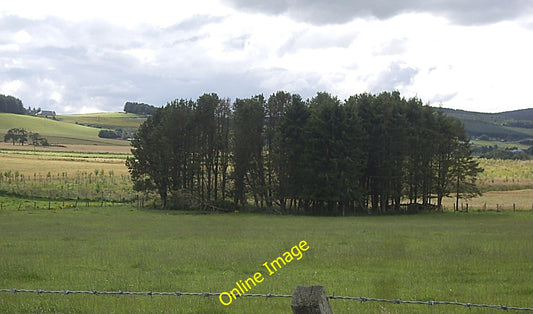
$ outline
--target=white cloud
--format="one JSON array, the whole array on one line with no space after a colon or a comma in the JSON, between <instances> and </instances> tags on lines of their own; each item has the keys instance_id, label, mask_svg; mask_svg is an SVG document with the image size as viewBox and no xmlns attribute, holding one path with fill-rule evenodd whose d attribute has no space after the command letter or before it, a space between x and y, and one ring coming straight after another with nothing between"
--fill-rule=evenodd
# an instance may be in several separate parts
<instances>
[{"instance_id":1,"label":"white cloud","mask_svg":"<svg viewBox=\"0 0 533 314\"><path fill-rule=\"evenodd\" d=\"M27 31L23 30L20 30L13 35L14 41L20 44L24 44L30 42L32 38Z\"/></svg>"},{"instance_id":2,"label":"white cloud","mask_svg":"<svg viewBox=\"0 0 533 314\"><path fill-rule=\"evenodd\" d=\"M144 63L151 63L155 59L157 52L151 49L137 48L135 49L131 49L124 51L127 54L132 56L136 58L140 61Z\"/></svg>"},{"instance_id":3,"label":"white cloud","mask_svg":"<svg viewBox=\"0 0 533 314\"><path fill-rule=\"evenodd\" d=\"M13 80L15 81L10 81L5 83L0 86L0 93L8 95L16 95L21 89L24 83L20 80Z\"/></svg>"},{"instance_id":4,"label":"white cloud","mask_svg":"<svg viewBox=\"0 0 533 314\"><path fill-rule=\"evenodd\" d=\"M135 0L85 0L79 1L57 0L40 1L32 0L19 0L2 3L0 14L9 15L15 15L30 19L44 19L48 17L57 17L74 22L80 22L94 20L104 20L113 24L128 27L133 27L144 24L149 25L156 25L160 27L166 27L195 14L208 12L221 12L218 14L225 14L232 10L219 4L218 1L207 0L197 1L185 1L171 2L164 0L153 0L149 1Z\"/></svg>"},{"instance_id":5,"label":"white cloud","mask_svg":"<svg viewBox=\"0 0 533 314\"><path fill-rule=\"evenodd\" d=\"M307 1L308 7L300 14L295 11L299 4L286 5L284 1L264 2L246 6L245 11L236 6L228 7L214 0L200 3L196 2L171 8L162 2L116 1L74 2L68 1L32 2L23 0L6 3L0 10L0 91L20 97L26 106L39 106L59 112L104 111L120 111L125 101L143 101L159 106L175 98L195 98L205 92L216 92L222 97L248 97L258 93L269 94L278 90L300 93L304 98L313 97L317 91L327 91L343 99L355 93L397 89L407 97L417 96L436 105L481 111L500 111L533 106L528 94L533 52L533 17L527 10L517 11L520 0L513 0L508 9L500 14L488 12L477 17L477 22L465 23L461 7L468 12L483 1L474 0L473 4L453 8L438 1L430 1L419 10L409 9L420 0L409 0L403 6L394 1L381 1L383 8L372 4L371 12L361 13L361 3L334 2L340 6L328 7L313 1ZM331 25L333 14L344 6L346 12Z\"/></svg>"}]
</instances>

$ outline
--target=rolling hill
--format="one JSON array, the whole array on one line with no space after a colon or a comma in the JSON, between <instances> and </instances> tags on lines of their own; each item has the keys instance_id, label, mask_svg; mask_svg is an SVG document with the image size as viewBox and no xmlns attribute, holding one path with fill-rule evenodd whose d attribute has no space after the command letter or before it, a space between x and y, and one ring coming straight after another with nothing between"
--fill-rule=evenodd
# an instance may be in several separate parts
<instances>
[{"instance_id":1,"label":"rolling hill","mask_svg":"<svg viewBox=\"0 0 533 314\"><path fill-rule=\"evenodd\" d=\"M0 141L9 129L17 127L33 132L37 132L54 144L85 144L108 145L130 145L127 141L103 139L98 137L99 129L121 129L125 132L132 134L146 118L135 114L121 113L99 113L66 115L56 116L57 120L23 115L0 113ZM434 108L450 116L454 117L462 121L469 136L474 139L482 138L499 141L519 141L525 139L533 139L533 108L497 113L483 113L443 108Z\"/></svg>"},{"instance_id":2,"label":"rolling hill","mask_svg":"<svg viewBox=\"0 0 533 314\"><path fill-rule=\"evenodd\" d=\"M467 111L442 108L437 108L439 110L448 115L456 118L462 121L469 136L473 138L478 138L484 135L489 138L495 140L516 141L528 138L533 138L533 108L520 110L510 111L498 113L487 113L471 112Z\"/></svg>"},{"instance_id":3,"label":"rolling hill","mask_svg":"<svg viewBox=\"0 0 533 314\"><path fill-rule=\"evenodd\" d=\"M130 145L127 141L103 139L98 137L99 129L97 128L80 125L73 123L69 123L46 118L23 115L0 113L0 140L2 140L7 131L12 128L23 128L30 132L35 132L46 138L51 144L83 144L106 145Z\"/></svg>"},{"instance_id":4,"label":"rolling hill","mask_svg":"<svg viewBox=\"0 0 533 314\"><path fill-rule=\"evenodd\" d=\"M77 124L93 127L100 128L115 129L119 128L124 129L131 129L136 130L142 122L143 122L147 119L136 114L126 113L94 113L90 114L84 114L62 115L56 117L60 121Z\"/></svg>"}]
</instances>

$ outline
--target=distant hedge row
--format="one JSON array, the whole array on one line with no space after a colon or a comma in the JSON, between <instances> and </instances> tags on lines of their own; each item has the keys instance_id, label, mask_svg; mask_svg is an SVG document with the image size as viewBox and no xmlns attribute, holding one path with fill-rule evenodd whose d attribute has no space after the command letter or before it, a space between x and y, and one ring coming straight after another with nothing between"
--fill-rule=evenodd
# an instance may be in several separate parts
<instances>
[{"instance_id":1,"label":"distant hedge row","mask_svg":"<svg viewBox=\"0 0 533 314\"><path fill-rule=\"evenodd\" d=\"M101 139L102 138L116 139L121 137L121 134L119 134L116 132L112 130L100 130L98 135Z\"/></svg>"},{"instance_id":2,"label":"distant hedge row","mask_svg":"<svg viewBox=\"0 0 533 314\"><path fill-rule=\"evenodd\" d=\"M157 108L153 106L148 104L143 103L131 102L126 102L124 108L124 112L128 113L132 113L142 115L152 115L156 109Z\"/></svg>"}]
</instances>

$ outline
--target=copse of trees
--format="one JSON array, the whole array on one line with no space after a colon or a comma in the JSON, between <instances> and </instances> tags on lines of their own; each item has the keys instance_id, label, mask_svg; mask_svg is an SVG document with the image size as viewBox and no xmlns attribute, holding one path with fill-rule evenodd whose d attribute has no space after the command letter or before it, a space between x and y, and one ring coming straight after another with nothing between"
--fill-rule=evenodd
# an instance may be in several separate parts
<instances>
[{"instance_id":1,"label":"copse of trees","mask_svg":"<svg viewBox=\"0 0 533 314\"><path fill-rule=\"evenodd\" d=\"M267 99L260 95L244 99L236 99L232 107L228 99L221 99L215 94L204 94L197 101L178 99L158 109L141 126L132 143L133 157L126 161L136 190L158 193L165 207L201 206L215 208L220 204L231 204L238 208L253 206L278 212L331 215L396 212L409 209L430 208L440 209L443 198L453 193L457 198L473 196L478 193L475 183L476 176L481 170L473 158L463 125L457 120L438 112L417 98L404 99L399 92L355 95L343 101L327 93L319 93L312 99L305 101L298 95L278 91Z\"/></svg>"},{"instance_id":2,"label":"copse of trees","mask_svg":"<svg viewBox=\"0 0 533 314\"><path fill-rule=\"evenodd\" d=\"M13 96L0 94L0 113L6 113L21 114L34 115L40 112L42 108L31 108L33 107L24 108L23 104L21 100Z\"/></svg>"},{"instance_id":3,"label":"copse of trees","mask_svg":"<svg viewBox=\"0 0 533 314\"><path fill-rule=\"evenodd\" d=\"M170 102L166 107L159 109L140 126L138 131L132 142L132 152L134 157L128 158L126 162L131 174L135 189L139 191L155 191L160 195L163 206L167 206L169 195L173 198L174 204L178 203L189 202L191 197L205 204L229 199L230 136L229 131L231 113L229 100L221 99L215 94L205 94L195 102L181 99Z\"/></svg>"},{"instance_id":4,"label":"copse of trees","mask_svg":"<svg viewBox=\"0 0 533 314\"><path fill-rule=\"evenodd\" d=\"M20 145L24 145L24 143L28 141L28 133L25 129L21 128L11 128L4 136L4 141L6 142L10 142L10 140L14 146L16 142L22 144Z\"/></svg>"},{"instance_id":5,"label":"copse of trees","mask_svg":"<svg viewBox=\"0 0 533 314\"><path fill-rule=\"evenodd\" d=\"M23 114L26 112L21 100L15 97L7 95L4 95L0 94L0 112L6 113Z\"/></svg>"},{"instance_id":6,"label":"copse of trees","mask_svg":"<svg viewBox=\"0 0 533 314\"><path fill-rule=\"evenodd\" d=\"M100 130L98 136L99 137L101 138L116 139L121 137L122 136L115 131L113 130Z\"/></svg>"},{"instance_id":7,"label":"copse of trees","mask_svg":"<svg viewBox=\"0 0 533 314\"><path fill-rule=\"evenodd\" d=\"M132 113L142 115L152 115L157 108L151 105L143 103L131 102L126 102L124 106L124 112L128 113Z\"/></svg>"},{"instance_id":8,"label":"copse of trees","mask_svg":"<svg viewBox=\"0 0 533 314\"><path fill-rule=\"evenodd\" d=\"M27 142L29 137L31 145L38 146L40 145L45 146L50 146L46 138L41 137L39 133L33 132L29 132L23 128L11 128L4 136L4 142L12 142L12 144L19 143L23 146L25 142Z\"/></svg>"}]
</instances>

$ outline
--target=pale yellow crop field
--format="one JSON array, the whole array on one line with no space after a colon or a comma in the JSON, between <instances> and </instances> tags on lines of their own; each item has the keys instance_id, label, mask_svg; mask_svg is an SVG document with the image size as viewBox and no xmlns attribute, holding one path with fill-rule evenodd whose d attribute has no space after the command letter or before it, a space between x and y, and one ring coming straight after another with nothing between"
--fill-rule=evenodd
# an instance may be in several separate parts
<instances>
[{"instance_id":1,"label":"pale yellow crop field","mask_svg":"<svg viewBox=\"0 0 533 314\"><path fill-rule=\"evenodd\" d=\"M2 173L7 171L18 172L28 179L38 178L42 176L46 176L48 172L55 175L65 173L69 176L73 176L79 172L92 172L96 170L102 170L106 173L113 172L115 176L129 175L124 159L86 158L61 157L57 156L21 155L0 153L0 170Z\"/></svg>"},{"instance_id":2,"label":"pale yellow crop field","mask_svg":"<svg viewBox=\"0 0 533 314\"><path fill-rule=\"evenodd\" d=\"M36 146L26 145L22 146L17 144L18 145L13 145L10 143L0 142L0 150L12 150L35 151L64 152L77 152L98 153L131 154L131 146L127 145L123 145L125 141L120 141L121 145L98 145L76 144L67 144L59 146Z\"/></svg>"},{"instance_id":3,"label":"pale yellow crop field","mask_svg":"<svg viewBox=\"0 0 533 314\"><path fill-rule=\"evenodd\" d=\"M45 178L49 172L52 177L66 176L73 177L81 173L103 172L107 174L113 173L117 177L129 175L124 159L131 153L131 146L83 145L65 145L61 147L40 147L13 145L6 143L0 143L0 172L18 172L19 176L23 175L26 180ZM461 199L459 203L459 208L465 208L467 203L470 210L484 209L489 210L501 209L506 210L512 210L514 205L517 210L533 210L533 161L522 161L490 160L480 159L480 164L485 170L480 176L478 182L483 189L490 186L489 190L499 190L486 192L482 196L467 200ZM452 210L456 199L452 196L443 200L443 204L446 210ZM43 154L42 151L51 153L49 155Z\"/></svg>"},{"instance_id":4,"label":"pale yellow crop field","mask_svg":"<svg viewBox=\"0 0 533 314\"><path fill-rule=\"evenodd\" d=\"M459 209L465 209L467 203L470 210L496 210L498 209L506 211L513 211L513 204L515 204L515 210L533 210L533 189L525 189L521 190L501 191L492 191L486 192L481 196L466 200L461 198L459 201ZM446 210L453 210L455 202L455 198L454 196L443 199L443 205Z\"/></svg>"}]
</instances>

